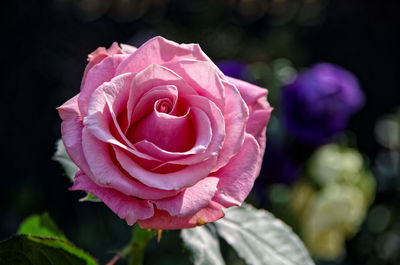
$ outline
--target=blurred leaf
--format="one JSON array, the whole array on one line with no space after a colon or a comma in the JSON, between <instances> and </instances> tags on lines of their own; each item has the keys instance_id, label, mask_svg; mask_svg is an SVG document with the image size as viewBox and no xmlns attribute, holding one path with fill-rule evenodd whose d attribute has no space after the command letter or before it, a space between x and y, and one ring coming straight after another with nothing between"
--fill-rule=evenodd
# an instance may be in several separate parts
<instances>
[{"instance_id":1,"label":"blurred leaf","mask_svg":"<svg viewBox=\"0 0 400 265\"><path fill-rule=\"evenodd\" d=\"M70 158L61 139L59 139L56 143L56 151L52 159L60 163L65 172L65 173L69 179L73 182L75 175L79 170L79 169Z\"/></svg>"},{"instance_id":2,"label":"blurred leaf","mask_svg":"<svg viewBox=\"0 0 400 265\"><path fill-rule=\"evenodd\" d=\"M54 222L47 213L44 213L40 215L33 215L25 219L21 224L18 230L17 234L28 234L36 236L45 237L49 237L67 240L67 238L61 230L60 231Z\"/></svg>"},{"instance_id":3,"label":"blurred leaf","mask_svg":"<svg viewBox=\"0 0 400 265\"><path fill-rule=\"evenodd\" d=\"M81 264L94 265L98 264L93 257L66 241L59 239L45 238L29 235L16 235L7 240L0 243L0 265L18 264L23 265L41 264L46 265L79 265Z\"/></svg>"},{"instance_id":4,"label":"blurred leaf","mask_svg":"<svg viewBox=\"0 0 400 265\"><path fill-rule=\"evenodd\" d=\"M210 227L206 226L202 226L190 229L181 229L181 238L183 239L184 245L189 251L191 253L193 261L195 265L206 265L210 264L217 265L225 265L224 261L221 254L219 244L218 237L215 232L211 230L214 227Z\"/></svg>"},{"instance_id":5,"label":"blurred leaf","mask_svg":"<svg viewBox=\"0 0 400 265\"><path fill-rule=\"evenodd\" d=\"M268 212L264 210L258 210L247 204L240 206L227 209L225 217L216 222L217 231L238 253L248 264L255 265L263 264L274 265L303 265L314 264L302 242L300 240L288 226Z\"/></svg>"}]
</instances>

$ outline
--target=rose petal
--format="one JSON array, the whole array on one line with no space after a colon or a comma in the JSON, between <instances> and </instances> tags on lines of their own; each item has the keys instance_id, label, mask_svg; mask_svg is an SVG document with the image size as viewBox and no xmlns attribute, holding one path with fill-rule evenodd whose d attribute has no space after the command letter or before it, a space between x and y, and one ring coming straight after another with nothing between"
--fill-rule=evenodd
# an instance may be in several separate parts
<instances>
[{"instance_id":1,"label":"rose petal","mask_svg":"<svg viewBox=\"0 0 400 265\"><path fill-rule=\"evenodd\" d=\"M192 215L182 217L174 216L169 215L167 211L155 209L155 213L151 218L143 220L138 220L139 225L143 228L154 229L161 229L165 230L176 229L191 228L197 226L203 225L207 223L216 221L224 216L224 213L221 208L221 204L211 201L209 205L198 212Z\"/></svg>"},{"instance_id":2,"label":"rose petal","mask_svg":"<svg viewBox=\"0 0 400 265\"><path fill-rule=\"evenodd\" d=\"M265 134L266 128L266 123L267 125L272 111L272 108L270 107L266 109L264 108L258 108L257 106L253 106L251 109L251 113L246 127L246 132L254 136L259 144L262 150L264 150L266 133ZM264 97L263 100L267 100Z\"/></svg>"},{"instance_id":3,"label":"rose petal","mask_svg":"<svg viewBox=\"0 0 400 265\"><path fill-rule=\"evenodd\" d=\"M98 47L95 51L88 55L88 60L89 62L86 68L85 67L84 78L82 79L85 79L87 72L95 65L99 63L107 57L111 56L115 54L121 54L122 52L117 43L115 42L114 42L109 49L107 49L103 47Z\"/></svg>"},{"instance_id":4,"label":"rose petal","mask_svg":"<svg viewBox=\"0 0 400 265\"><path fill-rule=\"evenodd\" d=\"M138 48L138 50L129 57L119 66L117 70L116 75L118 75L129 72L139 72L147 67L152 64L163 64L168 62L177 61L183 59L193 59L201 61L211 61L203 52L198 44L178 44L172 41L170 41L158 36L148 41Z\"/></svg>"},{"instance_id":5,"label":"rose petal","mask_svg":"<svg viewBox=\"0 0 400 265\"><path fill-rule=\"evenodd\" d=\"M121 75L114 78L109 82L105 83L94 91L91 97L88 107L87 114L84 120L85 127L89 129L92 134L102 141L116 145L126 150L139 157L149 160L157 160L150 156L137 151L130 141L125 136L121 130L115 116L114 109L117 111L125 104L128 97L130 85L130 80L133 78L134 74L129 73L127 74ZM114 122L120 137L124 140L124 144L117 140L110 130L110 122Z\"/></svg>"},{"instance_id":6,"label":"rose petal","mask_svg":"<svg viewBox=\"0 0 400 265\"><path fill-rule=\"evenodd\" d=\"M140 101L143 96L152 89L156 87L169 85L170 86L175 86L178 91L179 97L184 95L197 94L182 78L172 71L160 65L152 64L142 71L137 74L133 80L132 87L130 91L128 102L127 104L128 118L129 123L131 124L137 120L136 116L132 117L135 107Z\"/></svg>"},{"instance_id":7,"label":"rose petal","mask_svg":"<svg viewBox=\"0 0 400 265\"><path fill-rule=\"evenodd\" d=\"M155 173L145 169L133 160L121 150L114 146L116 157L119 162L124 169L133 177L137 179L141 182L150 187L165 190L178 190L183 188L192 186L202 179L208 176L210 170L215 164L216 160L216 156L212 156L208 159L200 163L193 165L188 166L178 171L169 173Z\"/></svg>"},{"instance_id":8,"label":"rose petal","mask_svg":"<svg viewBox=\"0 0 400 265\"><path fill-rule=\"evenodd\" d=\"M98 140L84 127L82 137L83 152L91 172L92 172L92 176L88 176L100 186L115 189L126 195L138 197L142 199L159 199L176 195L177 191L169 191L152 188L142 184L130 176L125 175L118 167L116 162L111 158L108 144Z\"/></svg>"},{"instance_id":9,"label":"rose petal","mask_svg":"<svg viewBox=\"0 0 400 265\"><path fill-rule=\"evenodd\" d=\"M227 81L235 85L239 91L242 97L245 101L248 106L250 106L251 105L261 97L265 97L268 93L268 90L238 79L227 76L226 77Z\"/></svg>"},{"instance_id":10,"label":"rose petal","mask_svg":"<svg viewBox=\"0 0 400 265\"><path fill-rule=\"evenodd\" d=\"M187 95L189 96L184 96L179 99L192 108L193 112L196 108L208 116L211 126L207 128L211 128L212 138L205 151L194 155L176 160L167 161L159 167L170 164L171 165L188 165L196 163L199 161L203 161L209 157L218 155L218 154L222 147L224 141L225 133L225 128L224 119L222 115L221 110L211 101L201 96L193 95ZM196 131L200 128L204 129L204 124L199 123L195 121Z\"/></svg>"},{"instance_id":11,"label":"rose petal","mask_svg":"<svg viewBox=\"0 0 400 265\"><path fill-rule=\"evenodd\" d=\"M211 124L212 137L211 142L208 146L207 150L207 154L212 154L217 155L222 147L225 136L225 124L223 115L220 109L216 105L215 103L211 101L204 97L195 95L182 96L180 100L183 101L186 105L191 107L192 109L196 108L206 114ZM203 126L205 125L199 124L194 124L197 126Z\"/></svg>"},{"instance_id":12,"label":"rose petal","mask_svg":"<svg viewBox=\"0 0 400 265\"><path fill-rule=\"evenodd\" d=\"M190 114L192 121L192 123L195 129L196 141L194 145L190 150L183 152L171 152L163 149L153 143L146 140L143 140L134 144L135 146L140 152L145 153L153 157L169 163L184 165L188 165L196 163L203 161L207 158L206 154L199 156L194 156L194 154L204 153L211 141L212 137L211 125L210 121L205 113L197 108L190 108ZM182 159L189 156L191 159ZM207 154L211 153L210 149ZM163 164L159 165L163 167Z\"/></svg>"},{"instance_id":13,"label":"rose petal","mask_svg":"<svg viewBox=\"0 0 400 265\"><path fill-rule=\"evenodd\" d=\"M76 117L81 118L81 116L77 102L78 98L80 94L77 94L72 98L65 102L64 104L57 108L57 110L60 116L63 121L70 118L74 118Z\"/></svg>"},{"instance_id":14,"label":"rose petal","mask_svg":"<svg viewBox=\"0 0 400 265\"><path fill-rule=\"evenodd\" d=\"M200 95L205 97L209 99L213 102L223 111L225 103L225 86L221 82L221 80L218 74L217 69L213 63L209 62L190 60L182 60L164 64L164 66L172 70L180 76Z\"/></svg>"},{"instance_id":15,"label":"rose petal","mask_svg":"<svg viewBox=\"0 0 400 265\"><path fill-rule=\"evenodd\" d=\"M154 111L154 107L157 100L162 99L169 99L172 103L172 107L170 111L170 115L176 115L176 108L178 97L178 91L175 85L163 85L154 87L143 95L135 104L129 112L131 117L131 124L143 118L147 114Z\"/></svg>"},{"instance_id":16,"label":"rose petal","mask_svg":"<svg viewBox=\"0 0 400 265\"><path fill-rule=\"evenodd\" d=\"M115 72L117 67L123 60L129 56L128 54L117 54L111 56L104 59L100 62L89 69L85 75L82 81L81 88L81 92L78 101L79 106L81 114L84 115L86 114L88 103L93 91L105 82L109 81L115 76Z\"/></svg>"},{"instance_id":17,"label":"rose petal","mask_svg":"<svg viewBox=\"0 0 400 265\"><path fill-rule=\"evenodd\" d=\"M78 172L75 177L74 184L69 190L83 190L91 193L97 196L101 200L114 212L122 219L126 219L127 222L130 226L137 222L137 220L150 218L154 214L154 210L153 206L149 201L145 200L139 200L135 198L125 195L115 190L108 188L101 187L97 185L81 172Z\"/></svg>"},{"instance_id":18,"label":"rose petal","mask_svg":"<svg viewBox=\"0 0 400 265\"><path fill-rule=\"evenodd\" d=\"M82 131L83 127L82 120L79 110L77 101L79 96L79 94L66 102L61 106L57 109L61 118L63 121L61 127L62 136L63 142L67 152L71 159L79 168L85 172L90 171L83 153L81 139L82 141Z\"/></svg>"},{"instance_id":19,"label":"rose petal","mask_svg":"<svg viewBox=\"0 0 400 265\"><path fill-rule=\"evenodd\" d=\"M213 170L216 171L226 165L233 156L238 153L243 143L245 135L246 123L248 119L249 115L249 111L247 106L236 87L228 82L222 81L225 87L226 95L226 99L224 115L225 123L225 130L226 134L223 147L222 148L218 158L217 164Z\"/></svg>"},{"instance_id":20,"label":"rose petal","mask_svg":"<svg viewBox=\"0 0 400 265\"><path fill-rule=\"evenodd\" d=\"M253 136L246 133L245 139L242 147L240 151L236 156L232 157L229 163L218 171L212 175L219 177L218 190L213 199L215 201L221 204L225 207L229 207L239 205L243 202L251 190L258 173L261 166L261 161L259 160L260 152L260 148L257 142Z\"/></svg>"},{"instance_id":21,"label":"rose petal","mask_svg":"<svg viewBox=\"0 0 400 265\"><path fill-rule=\"evenodd\" d=\"M183 152L191 149L195 142L193 128L189 112L183 116L175 116L155 111L153 111L129 130L127 136L133 144L134 143L144 140L150 141L159 147L167 151L174 152Z\"/></svg>"},{"instance_id":22,"label":"rose petal","mask_svg":"<svg viewBox=\"0 0 400 265\"><path fill-rule=\"evenodd\" d=\"M201 180L193 186L186 189L174 197L153 201L151 202L155 203L158 209L165 210L172 216L185 216L192 215L208 205L216 192L219 179L214 177L208 177L202 180Z\"/></svg>"},{"instance_id":23,"label":"rose petal","mask_svg":"<svg viewBox=\"0 0 400 265\"><path fill-rule=\"evenodd\" d=\"M268 103L267 107L256 105L251 106L251 112L247 125L246 132L247 132L255 136L259 136L261 134L260 132L264 129L266 124L268 124L269 119L272 111L273 110ZM262 98L258 100L266 102L266 98Z\"/></svg>"}]
</instances>

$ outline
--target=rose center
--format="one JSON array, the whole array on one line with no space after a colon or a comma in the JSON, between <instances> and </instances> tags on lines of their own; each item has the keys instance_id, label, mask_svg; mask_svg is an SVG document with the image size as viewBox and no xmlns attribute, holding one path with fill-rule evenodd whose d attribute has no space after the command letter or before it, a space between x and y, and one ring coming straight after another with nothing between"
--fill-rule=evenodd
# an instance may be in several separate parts
<instances>
[{"instance_id":1,"label":"rose center","mask_svg":"<svg viewBox=\"0 0 400 265\"><path fill-rule=\"evenodd\" d=\"M173 103L172 103L171 99L167 98L163 99L161 99L156 101L155 104L155 109L159 112L163 113L167 113L167 114L171 112Z\"/></svg>"}]
</instances>

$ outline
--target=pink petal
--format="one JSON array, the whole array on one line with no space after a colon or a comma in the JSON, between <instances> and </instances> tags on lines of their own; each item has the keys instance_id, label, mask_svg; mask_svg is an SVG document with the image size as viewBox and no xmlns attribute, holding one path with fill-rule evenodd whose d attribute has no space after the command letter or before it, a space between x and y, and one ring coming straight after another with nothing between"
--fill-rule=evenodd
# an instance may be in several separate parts
<instances>
[{"instance_id":1,"label":"pink petal","mask_svg":"<svg viewBox=\"0 0 400 265\"><path fill-rule=\"evenodd\" d=\"M208 205L216 192L219 179L214 177L206 177L205 179L201 180L192 187L187 188L174 197L153 201L156 205L158 209L164 210L168 212L171 216L185 216L192 215Z\"/></svg>"},{"instance_id":2,"label":"pink petal","mask_svg":"<svg viewBox=\"0 0 400 265\"><path fill-rule=\"evenodd\" d=\"M172 71L162 66L154 64L151 64L144 70L138 73L134 78L127 105L128 115L128 120L131 124L137 120L132 117L135 107L140 101L143 96L152 89L156 87L169 85L170 86L175 86L178 92L179 96L187 95L196 93L182 78Z\"/></svg>"},{"instance_id":3,"label":"pink petal","mask_svg":"<svg viewBox=\"0 0 400 265\"><path fill-rule=\"evenodd\" d=\"M251 112L248 123L247 122L246 132L254 136L260 146L261 153L257 162L261 164L263 156L265 151L266 143L266 126L269 121L271 113L273 109L266 100L266 97L262 97L254 103L251 108ZM258 171L257 175L260 173Z\"/></svg>"},{"instance_id":4,"label":"pink petal","mask_svg":"<svg viewBox=\"0 0 400 265\"><path fill-rule=\"evenodd\" d=\"M96 184L103 187L112 188L126 195L137 197L143 199L159 199L172 196L178 193L175 191L169 191L152 188L142 184L130 176L125 174L118 166L117 162L113 160L110 154L110 150L107 144L97 139L84 127L83 132L82 143L85 156L91 172L93 176L89 176Z\"/></svg>"},{"instance_id":5,"label":"pink petal","mask_svg":"<svg viewBox=\"0 0 400 265\"><path fill-rule=\"evenodd\" d=\"M226 76L227 81L230 82L235 85L238 89L242 97L245 101L248 106L252 105L255 101L257 101L260 97L264 97L268 94L268 90L238 79L233 78L228 76Z\"/></svg>"},{"instance_id":6,"label":"pink petal","mask_svg":"<svg viewBox=\"0 0 400 265\"><path fill-rule=\"evenodd\" d=\"M155 209L155 213L151 218L144 220L138 220L139 225L143 228L154 229L160 229L167 230L176 229L191 228L197 226L203 225L207 223L213 222L225 216L221 208L221 205L213 201L211 201L209 205L193 215L183 217L173 216L169 215L166 211Z\"/></svg>"},{"instance_id":7,"label":"pink petal","mask_svg":"<svg viewBox=\"0 0 400 265\"><path fill-rule=\"evenodd\" d=\"M225 124L224 117L220 109L216 105L215 103L204 97L195 95L188 95L180 98L186 105L192 108L196 108L206 114L211 124L211 128L212 136L211 143L208 145L207 152L211 152L211 154L216 155L218 154L222 147L225 136ZM199 124L195 123L196 126L205 126L205 125Z\"/></svg>"},{"instance_id":8,"label":"pink petal","mask_svg":"<svg viewBox=\"0 0 400 265\"><path fill-rule=\"evenodd\" d=\"M213 170L216 171L226 165L233 156L237 154L242 146L244 139L245 135L246 123L248 119L249 115L249 111L247 106L236 87L228 82L222 81L225 87L226 93L226 99L224 115L225 123L225 128L226 134L224 144L219 154L217 164Z\"/></svg>"},{"instance_id":9,"label":"pink petal","mask_svg":"<svg viewBox=\"0 0 400 265\"><path fill-rule=\"evenodd\" d=\"M89 63L85 70L85 73L92 67L100 62L105 58L111 56L115 54L121 54L122 52L117 43L115 42L114 42L109 49L107 49L103 47L98 47L95 51L88 55L88 59Z\"/></svg>"},{"instance_id":10,"label":"pink petal","mask_svg":"<svg viewBox=\"0 0 400 265\"><path fill-rule=\"evenodd\" d=\"M208 176L212 167L215 166L216 156L212 156L208 159L198 164L188 166L178 171L167 173L156 173L145 169L135 161L125 154L121 149L114 147L116 157L123 169L125 169L130 175L149 187L165 190L179 190L183 188L192 186L202 179Z\"/></svg>"},{"instance_id":11,"label":"pink petal","mask_svg":"<svg viewBox=\"0 0 400 265\"><path fill-rule=\"evenodd\" d=\"M266 98L260 98L259 101L263 101L268 104L268 107L260 107L260 105L255 105L255 104L250 108L251 112L247 125L246 130L247 133L249 133L254 136L261 147L261 150L264 150L266 133L265 134L266 126L269 121L270 116L273 109L270 107L266 100Z\"/></svg>"},{"instance_id":12,"label":"pink petal","mask_svg":"<svg viewBox=\"0 0 400 265\"><path fill-rule=\"evenodd\" d=\"M167 40L161 37L156 37L151 39L144 44L134 53L121 64L118 68L116 74L118 75L123 73L132 72L139 72L147 67L152 64L159 64L161 65L168 62L176 61L184 59L193 59L201 61L209 61L210 59L203 52L198 44L178 44L172 41Z\"/></svg>"},{"instance_id":13,"label":"pink petal","mask_svg":"<svg viewBox=\"0 0 400 265\"><path fill-rule=\"evenodd\" d=\"M222 147L225 136L225 122L220 109L211 101L204 97L195 95L182 96L180 99L186 105L191 107L192 112L201 119L194 119L193 125L194 125L196 129L197 137L201 137L206 136L200 141L204 142L209 140L208 136L210 132L207 133L207 130L211 129L211 135L212 137L205 151L191 156L175 160L168 161L159 166L168 165L190 165L206 159L212 156L217 156ZM200 122L201 120L206 121L204 115L200 115L200 113L206 114L210 123Z\"/></svg>"},{"instance_id":14,"label":"pink petal","mask_svg":"<svg viewBox=\"0 0 400 265\"><path fill-rule=\"evenodd\" d=\"M146 115L155 110L155 105L158 100L163 99L167 99L171 101L172 105L170 112L171 115L174 115L176 112L178 96L178 91L176 86L170 85L163 85L154 87L147 92L143 94L139 101L138 99L135 104L129 112L131 117L131 124L141 119Z\"/></svg>"},{"instance_id":15,"label":"pink petal","mask_svg":"<svg viewBox=\"0 0 400 265\"><path fill-rule=\"evenodd\" d=\"M175 116L154 111L133 126L131 126L127 136L133 144L134 143L144 140L150 141L151 142L162 149L172 152L183 152L191 149L195 142L194 136L194 132L189 112L183 116Z\"/></svg>"},{"instance_id":16,"label":"pink petal","mask_svg":"<svg viewBox=\"0 0 400 265\"><path fill-rule=\"evenodd\" d=\"M97 185L81 172L78 172L75 178L74 184L69 190L83 190L91 193L97 196L101 200L114 212L122 219L126 219L126 220L129 225L133 225L137 220L142 219L146 219L152 217L154 213L154 209L152 204L146 200L140 200L123 194L113 189L101 187Z\"/></svg>"},{"instance_id":17,"label":"pink petal","mask_svg":"<svg viewBox=\"0 0 400 265\"><path fill-rule=\"evenodd\" d=\"M83 127L82 120L79 110L78 106L77 101L79 94L78 94L66 102L61 106L57 109L59 114L63 121L61 127L62 136L63 142L67 152L71 159L79 168L85 172L89 172L89 168L83 153L81 141L82 139L82 131Z\"/></svg>"},{"instance_id":18,"label":"pink petal","mask_svg":"<svg viewBox=\"0 0 400 265\"><path fill-rule=\"evenodd\" d=\"M65 120L69 118L73 118L79 116L77 117L81 118L81 116L77 102L79 95L79 93L59 107L57 109L62 120Z\"/></svg>"},{"instance_id":19,"label":"pink petal","mask_svg":"<svg viewBox=\"0 0 400 265\"><path fill-rule=\"evenodd\" d=\"M163 149L151 142L147 140L143 140L134 144L134 145L140 152L145 153L155 158L159 159L168 163L184 165L188 165L198 163L205 160L212 152L210 149L209 152L205 153L206 150L211 141L212 136L211 125L210 121L205 113L197 108L191 108L189 114L193 125L196 131L195 130L196 141L194 145L190 150L183 152L171 152ZM200 155L194 155L196 154L202 154Z\"/></svg>"},{"instance_id":20,"label":"pink petal","mask_svg":"<svg viewBox=\"0 0 400 265\"><path fill-rule=\"evenodd\" d=\"M85 69L84 74L81 85L81 89L82 91L82 87L86 80L87 74L91 68L98 64L106 58L116 54L122 54L123 52L119 47L117 43L115 41L109 49L102 47L97 48L95 51L88 55L88 59L87 59L89 62Z\"/></svg>"},{"instance_id":21,"label":"pink petal","mask_svg":"<svg viewBox=\"0 0 400 265\"><path fill-rule=\"evenodd\" d=\"M115 111L120 111L124 106L128 97L130 86L130 81L134 75L132 72L127 74L121 75L114 78L109 82L106 82L92 93L84 123L85 127L89 129L92 134L100 140L120 147L139 157L149 160L158 160L136 150L135 148L125 136L118 124ZM115 125L119 135L117 135L125 141L121 142L110 132L110 124L112 121Z\"/></svg>"},{"instance_id":22,"label":"pink petal","mask_svg":"<svg viewBox=\"0 0 400 265\"><path fill-rule=\"evenodd\" d=\"M244 143L240 151L236 156L232 157L229 163L218 171L212 174L220 178L218 185L218 189L213 200L221 204L225 207L229 207L241 204L248 195L252 188L261 166L261 161L259 160L260 152L260 148L254 137L249 134L246 134Z\"/></svg>"},{"instance_id":23,"label":"pink petal","mask_svg":"<svg viewBox=\"0 0 400 265\"><path fill-rule=\"evenodd\" d=\"M224 110L225 100L225 89L218 74L217 69L213 63L209 62L189 60L174 61L176 62L166 63L164 66L172 70L184 79L198 94L207 98L214 102L221 110Z\"/></svg>"},{"instance_id":24,"label":"pink petal","mask_svg":"<svg viewBox=\"0 0 400 265\"><path fill-rule=\"evenodd\" d=\"M81 92L78 101L80 112L85 116L86 112L89 100L93 92L96 89L105 82L110 81L115 75L115 71L118 65L129 55L125 54L117 54L112 56L107 57L97 64L93 66L86 72L82 81L81 88Z\"/></svg>"}]
</instances>

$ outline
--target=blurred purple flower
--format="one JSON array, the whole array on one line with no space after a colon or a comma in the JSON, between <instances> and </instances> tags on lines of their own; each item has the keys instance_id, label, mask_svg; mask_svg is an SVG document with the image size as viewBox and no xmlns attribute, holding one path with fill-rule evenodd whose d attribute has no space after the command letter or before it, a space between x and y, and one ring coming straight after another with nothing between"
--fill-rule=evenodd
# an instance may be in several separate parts
<instances>
[{"instance_id":1,"label":"blurred purple flower","mask_svg":"<svg viewBox=\"0 0 400 265\"><path fill-rule=\"evenodd\" d=\"M216 64L221 71L226 75L235 78L239 78L239 79L243 78L244 75L247 67L247 65L239 61L231 60L227 60L225 61L221 61L216 63Z\"/></svg>"},{"instance_id":2,"label":"blurred purple flower","mask_svg":"<svg viewBox=\"0 0 400 265\"><path fill-rule=\"evenodd\" d=\"M347 125L352 114L360 109L364 102L364 96L354 75L339 66L327 63L318 63L308 70L300 74L297 79L283 88L282 107L284 124L289 133L300 141L309 144L316 145L324 143L330 140L332 136L344 129Z\"/></svg>"}]
</instances>

